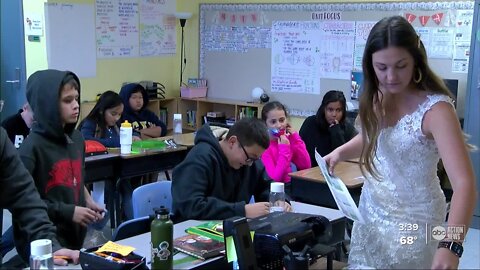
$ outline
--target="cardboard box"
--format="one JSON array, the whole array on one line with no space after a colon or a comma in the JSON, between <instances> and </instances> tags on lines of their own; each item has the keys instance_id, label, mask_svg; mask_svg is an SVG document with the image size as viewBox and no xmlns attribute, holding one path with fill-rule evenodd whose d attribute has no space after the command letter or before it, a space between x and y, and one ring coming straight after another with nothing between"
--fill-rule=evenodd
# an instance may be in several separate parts
<instances>
[{"instance_id":1,"label":"cardboard box","mask_svg":"<svg viewBox=\"0 0 480 270\"><path fill-rule=\"evenodd\" d=\"M200 87L196 88L186 87L181 87L181 97L190 98L206 97L207 89L207 87Z\"/></svg>"}]
</instances>

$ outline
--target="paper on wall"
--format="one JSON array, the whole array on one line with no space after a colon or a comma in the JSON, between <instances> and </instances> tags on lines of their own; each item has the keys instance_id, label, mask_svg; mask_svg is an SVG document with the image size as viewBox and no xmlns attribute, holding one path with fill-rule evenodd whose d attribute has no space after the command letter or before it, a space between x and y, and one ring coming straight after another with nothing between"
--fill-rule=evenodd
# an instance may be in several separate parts
<instances>
[{"instance_id":1,"label":"paper on wall","mask_svg":"<svg viewBox=\"0 0 480 270\"><path fill-rule=\"evenodd\" d=\"M325 161L315 148L315 157L321 171L333 196L338 207L347 218L357 221L361 223L365 223L363 218L357 207L346 186L341 179L333 175L329 174L327 165Z\"/></svg>"}]
</instances>

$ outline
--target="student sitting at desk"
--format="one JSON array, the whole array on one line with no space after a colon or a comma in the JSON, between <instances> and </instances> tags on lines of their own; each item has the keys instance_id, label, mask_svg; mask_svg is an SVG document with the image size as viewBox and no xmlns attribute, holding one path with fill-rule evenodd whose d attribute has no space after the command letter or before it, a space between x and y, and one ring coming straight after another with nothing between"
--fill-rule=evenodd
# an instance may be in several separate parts
<instances>
[{"instance_id":1,"label":"student sitting at desk","mask_svg":"<svg viewBox=\"0 0 480 270\"><path fill-rule=\"evenodd\" d=\"M31 108L29 104L25 103L22 108L16 114L9 117L2 122L1 125L7 132L10 139L14 145L18 149L21 144L28 135L33 122L34 122L34 116Z\"/></svg>"},{"instance_id":2,"label":"student sitting at desk","mask_svg":"<svg viewBox=\"0 0 480 270\"><path fill-rule=\"evenodd\" d=\"M86 226L102 218L103 209L94 202L84 185L84 141L79 131L74 128L78 120L79 110L80 81L74 73L66 71L50 70L42 70L34 73L28 78L27 87L27 99L35 115L36 122L33 124L31 133L24 141L19 150L22 161L34 179L36 186L41 198L45 201L50 219L57 227L57 237L61 245L73 249L81 249L86 233Z\"/></svg>"},{"instance_id":3,"label":"student sitting at desk","mask_svg":"<svg viewBox=\"0 0 480 270\"><path fill-rule=\"evenodd\" d=\"M264 173L264 166L258 160L269 144L269 138L266 126L261 120L254 118L243 118L235 123L230 129L225 139L219 141L213 134L208 124L204 125L197 133L195 137L195 145L190 151L184 161L174 168L172 184L173 210L175 221L181 221L190 219L207 220L216 220L229 218L235 216L244 216L252 218L269 213L268 195L269 191L269 183L263 179ZM257 203L248 204L252 195L254 195Z\"/></svg>"},{"instance_id":4,"label":"student sitting at desk","mask_svg":"<svg viewBox=\"0 0 480 270\"><path fill-rule=\"evenodd\" d=\"M98 101L92 110L85 119L82 120L78 127L85 140L95 140L107 147L120 147L120 139L118 122L121 117L124 107L123 101L119 95L112 91L105 91L100 97ZM140 140L139 136L134 136L132 140Z\"/></svg>"},{"instance_id":5,"label":"student sitting at desk","mask_svg":"<svg viewBox=\"0 0 480 270\"><path fill-rule=\"evenodd\" d=\"M149 101L148 95L145 89L142 85L135 83L129 83L121 87L120 96L123 101L124 107L124 111L121 122L126 120L132 124L133 130L139 132L141 139L155 138L165 136L167 132L167 126L160 120L158 116L146 108Z\"/></svg>"},{"instance_id":6,"label":"student sitting at desk","mask_svg":"<svg viewBox=\"0 0 480 270\"><path fill-rule=\"evenodd\" d=\"M330 90L324 96L321 105L317 111L316 115L306 118L301 127L299 133L301 137L304 141L309 154L312 166L318 166L318 165L315 159L315 147L321 156L325 156L354 137L357 133L355 128L346 118L346 99L342 91Z\"/></svg>"},{"instance_id":7,"label":"student sitting at desk","mask_svg":"<svg viewBox=\"0 0 480 270\"><path fill-rule=\"evenodd\" d=\"M310 158L304 143L297 132L296 133L288 122L287 113L284 105L277 101L273 101L264 105L261 114L262 119L266 124L269 130L270 140L269 146L263 154L261 158L265 166L268 176L277 182L281 182L285 183L285 191L290 195L290 177L288 174L293 171L307 169L311 167Z\"/></svg>"}]
</instances>

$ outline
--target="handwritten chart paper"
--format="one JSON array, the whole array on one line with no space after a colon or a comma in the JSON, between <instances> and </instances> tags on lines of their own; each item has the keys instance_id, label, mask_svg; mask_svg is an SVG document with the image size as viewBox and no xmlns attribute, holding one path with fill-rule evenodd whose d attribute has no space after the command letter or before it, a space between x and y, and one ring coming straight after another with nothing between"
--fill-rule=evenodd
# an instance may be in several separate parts
<instances>
[{"instance_id":1,"label":"handwritten chart paper","mask_svg":"<svg viewBox=\"0 0 480 270\"><path fill-rule=\"evenodd\" d=\"M340 79L344 79L349 80L351 75L353 59L355 30L355 21L333 21L331 22L323 22L322 28L320 48L321 73L323 78Z\"/></svg>"},{"instance_id":2,"label":"handwritten chart paper","mask_svg":"<svg viewBox=\"0 0 480 270\"><path fill-rule=\"evenodd\" d=\"M175 1L160 1L142 0L140 8L140 52L141 56L154 56L164 54L174 54L176 50L176 41L175 28L177 21L173 15L171 15L171 11L175 10ZM170 10L170 16L168 13Z\"/></svg>"},{"instance_id":3,"label":"handwritten chart paper","mask_svg":"<svg viewBox=\"0 0 480 270\"><path fill-rule=\"evenodd\" d=\"M272 39L271 88L272 92L286 92L320 94L320 69L321 65L320 60L320 30L321 23L317 22L299 21L283 21L279 22L274 22L272 26Z\"/></svg>"},{"instance_id":4,"label":"handwritten chart paper","mask_svg":"<svg viewBox=\"0 0 480 270\"><path fill-rule=\"evenodd\" d=\"M97 50L97 57L100 58L125 57L139 57L139 45L138 41L139 37L138 22L138 5L137 0L96 0L96 28Z\"/></svg>"}]
</instances>

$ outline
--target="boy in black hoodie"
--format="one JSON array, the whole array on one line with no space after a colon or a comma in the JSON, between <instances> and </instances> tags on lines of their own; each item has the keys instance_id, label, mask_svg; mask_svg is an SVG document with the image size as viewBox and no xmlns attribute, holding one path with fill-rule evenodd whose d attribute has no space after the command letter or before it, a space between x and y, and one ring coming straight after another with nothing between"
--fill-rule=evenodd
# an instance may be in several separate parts
<instances>
[{"instance_id":1,"label":"boy in black hoodie","mask_svg":"<svg viewBox=\"0 0 480 270\"><path fill-rule=\"evenodd\" d=\"M79 113L80 85L78 77L73 72L53 70L44 70L36 72L30 76L27 82L27 99L35 115L36 122L33 124L31 132L20 147L20 156L25 166L33 177L40 196L46 203L50 219L57 227L57 237L61 245L71 249L81 249L86 233L86 226L102 218L101 214L104 210L94 202L84 184L84 140L79 131L75 129Z\"/></svg>"},{"instance_id":2,"label":"boy in black hoodie","mask_svg":"<svg viewBox=\"0 0 480 270\"><path fill-rule=\"evenodd\" d=\"M51 239L54 252L55 255L63 255L71 258L74 263L78 263L79 252L66 249L62 249L55 237L55 228L48 218L46 205L41 199L36 189L32 178L19 159L17 151L8 139L7 134L4 129L0 127L0 208L9 210L12 214L12 221L14 229L16 247L18 253L25 263L30 256L29 247L31 241L41 239ZM61 259L56 259L54 264L65 265L67 262ZM0 267L2 264L2 259L0 256Z\"/></svg>"},{"instance_id":3,"label":"boy in black hoodie","mask_svg":"<svg viewBox=\"0 0 480 270\"><path fill-rule=\"evenodd\" d=\"M124 111L122 115L121 122L128 120L132 125L133 130L141 134L141 139L147 139L165 136L167 132L167 127L154 113L146 108L149 102L148 94L142 85L135 83L130 83L123 86L122 87L119 94L123 101L124 105Z\"/></svg>"},{"instance_id":4,"label":"boy in black hoodie","mask_svg":"<svg viewBox=\"0 0 480 270\"><path fill-rule=\"evenodd\" d=\"M204 125L197 133L195 137L195 145L188 154L184 161L175 167L173 171L172 190L174 219L178 222L189 219L206 220L217 220L229 218L235 216L245 216L250 219L269 213L268 195L269 191L269 182L264 179L265 169L259 158L269 145L270 141L266 126L261 120L254 118L245 118L238 121L230 128L226 138L219 142L212 132L208 124ZM253 194L257 203L247 204Z\"/></svg>"}]
</instances>

